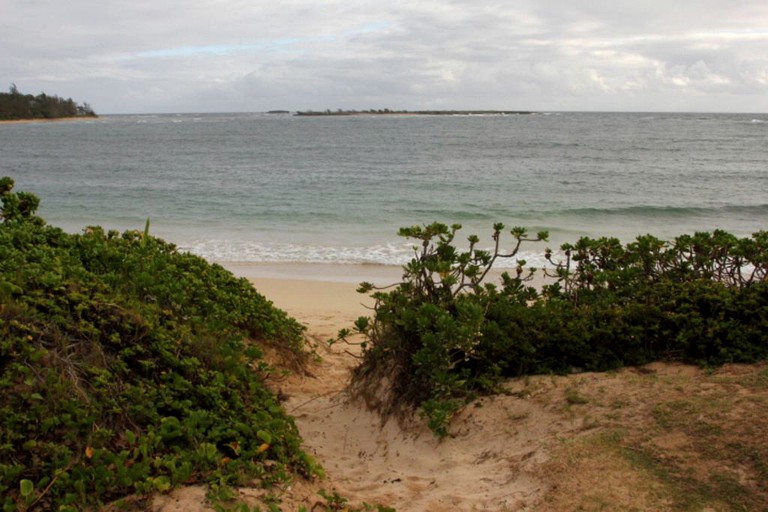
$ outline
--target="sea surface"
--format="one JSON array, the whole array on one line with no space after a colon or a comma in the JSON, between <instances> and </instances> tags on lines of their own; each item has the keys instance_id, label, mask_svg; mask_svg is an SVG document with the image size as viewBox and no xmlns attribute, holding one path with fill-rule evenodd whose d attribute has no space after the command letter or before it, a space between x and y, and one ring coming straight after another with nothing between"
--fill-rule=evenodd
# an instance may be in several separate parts
<instances>
[{"instance_id":1,"label":"sea surface","mask_svg":"<svg viewBox=\"0 0 768 512\"><path fill-rule=\"evenodd\" d=\"M550 242L525 248L521 255L531 264L541 264L543 249L588 236L615 236L627 242L646 232L662 238L719 228L743 236L768 228L768 114L539 113L530 115L448 116L341 116L299 117L281 114L204 114L112 116L68 122L0 125L0 174L14 177L17 189L34 193L42 199L40 214L50 223L76 233L88 225L143 230L149 217L152 233L192 252L218 262L400 265L412 255L413 242L397 237L398 227L438 222L463 224L462 239L474 232L489 246L493 222L550 232Z\"/></svg>"}]
</instances>

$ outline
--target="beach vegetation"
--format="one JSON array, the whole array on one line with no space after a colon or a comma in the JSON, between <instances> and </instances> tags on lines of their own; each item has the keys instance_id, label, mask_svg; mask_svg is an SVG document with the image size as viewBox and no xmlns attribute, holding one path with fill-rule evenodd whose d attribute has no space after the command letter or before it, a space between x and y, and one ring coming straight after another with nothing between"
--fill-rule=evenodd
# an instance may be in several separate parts
<instances>
[{"instance_id":1,"label":"beach vegetation","mask_svg":"<svg viewBox=\"0 0 768 512\"><path fill-rule=\"evenodd\" d=\"M24 94L19 91L15 84L12 84L8 93L0 93L0 120L45 119L51 119L73 117L96 117L95 112L88 103L78 104L70 98L65 99L58 96L41 93L37 95Z\"/></svg>"},{"instance_id":2,"label":"beach vegetation","mask_svg":"<svg viewBox=\"0 0 768 512\"><path fill-rule=\"evenodd\" d=\"M186 484L207 483L220 488L244 484L269 486L297 475L316 476L323 471L303 449L297 428L264 381L274 369L262 357L267 347L300 367L306 359L302 326L275 307L245 280L149 234L149 222L144 229L119 233L92 226L75 235L49 225L35 214L39 201L33 195L13 190L13 179L0 179L2 206L0 228L0 506L4 510L66 510L95 509L118 499L125 508L143 508L142 498Z\"/></svg>"},{"instance_id":3,"label":"beach vegetation","mask_svg":"<svg viewBox=\"0 0 768 512\"><path fill-rule=\"evenodd\" d=\"M416 241L414 258L404 267L403 281L383 290L364 282L358 290L375 298L372 317L358 320L353 329L340 332L341 341L356 333L364 339L361 363L354 369L350 391L386 417L421 410L435 434L446 436L451 417L473 396L496 392L503 378L537 374L563 374L582 371L604 371L661 360L689 362L704 366L761 361L768 357L768 231L742 239L722 231L702 232L663 241L647 234L626 245L613 238L585 239L543 252L550 265L542 269L525 269L526 262L518 259L515 271L502 273L498 283L489 282L490 269L499 258L517 258L521 244L545 241L547 233L530 236L524 228L512 228L509 249L502 242L504 226L494 225L489 249L481 249L477 235L468 236L463 251L455 241L460 226L437 224L401 229L400 235ZM537 272L550 280L538 288L529 285Z\"/></svg>"}]
</instances>

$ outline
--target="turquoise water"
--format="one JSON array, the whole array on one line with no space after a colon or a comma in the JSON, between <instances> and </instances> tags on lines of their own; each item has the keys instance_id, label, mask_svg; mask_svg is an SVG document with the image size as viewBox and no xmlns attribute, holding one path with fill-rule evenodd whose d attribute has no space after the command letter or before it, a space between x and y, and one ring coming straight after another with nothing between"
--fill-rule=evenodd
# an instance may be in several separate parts
<instances>
[{"instance_id":1,"label":"turquoise water","mask_svg":"<svg viewBox=\"0 0 768 512\"><path fill-rule=\"evenodd\" d=\"M106 116L97 120L40 124L0 125L0 174L13 176L19 190L31 191L42 198L41 216L71 232L93 224L119 229L143 229L146 218L151 218L153 233L205 257L222 262L288 262L398 264L409 258L411 244L395 235L400 226L433 222L460 223L487 240L493 222L550 230L552 247L579 237L609 235L628 240L646 232L665 238L699 230L724 229L743 236L768 226L768 116L752 115L554 113L504 116L401 116L295 117L288 115L242 114Z\"/></svg>"}]
</instances>

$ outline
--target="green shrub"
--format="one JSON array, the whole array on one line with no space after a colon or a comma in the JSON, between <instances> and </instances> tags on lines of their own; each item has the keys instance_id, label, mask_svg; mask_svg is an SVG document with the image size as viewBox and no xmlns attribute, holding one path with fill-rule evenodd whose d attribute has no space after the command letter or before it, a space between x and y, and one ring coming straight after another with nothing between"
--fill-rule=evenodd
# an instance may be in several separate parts
<instances>
[{"instance_id":1,"label":"green shrub","mask_svg":"<svg viewBox=\"0 0 768 512\"><path fill-rule=\"evenodd\" d=\"M483 342L488 312L502 297L515 308L536 297L535 289L523 285L532 275L523 269L525 262L519 260L515 278L505 274L502 289L482 282L498 258L515 258L522 243L545 239L547 234L543 232L531 239L521 227L512 230L515 242L507 252L501 246L502 224L495 224L493 238L496 247L491 251L476 248L480 240L475 236L468 237L468 249L460 251L452 244L459 227L435 223L428 226L401 229L400 235L421 241L415 249L415 256L405 268L404 281L388 292L376 290L369 284L364 282L359 291L366 293L373 291L375 315L372 320L361 318L354 329L366 337L363 363L353 371L352 390L385 417L404 412L426 403L432 426L439 432L462 400L476 391L489 391L495 386L500 370L496 362L483 359L485 347ZM343 340L350 333L346 330L339 335Z\"/></svg>"},{"instance_id":2,"label":"green shrub","mask_svg":"<svg viewBox=\"0 0 768 512\"><path fill-rule=\"evenodd\" d=\"M0 226L0 497L4 509L47 510L60 507L92 508L131 494L145 494L188 483L240 484L256 480L266 484L287 478L290 471L307 475L320 470L301 449L297 428L262 381L271 368L262 360L261 346L270 345L300 363L304 359L302 326L274 307L247 282L195 256L178 252L172 245L141 232L118 233L94 227L79 235L69 235L34 216L37 200L32 195L12 192L13 181L5 177L0 183L3 222Z\"/></svg>"},{"instance_id":3,"label":"green shrub","mask_svg":"<svg viewBox=\"0 0 768 512\"><path fill-rule=\"evenodd\" d=\"M494 225L492 250L477 249L478 237L469 236L469 249L462 252L453 243L459 227L439 224L403 229L400 235L420 241L414 257L406 267L403 281L387 292L364 282L359 291L375 297L374 317L359 319L354 330L364 336L362 362L354 371L351 391L386 416L406 413L420 407L437 435L445 435L450 416L474 394L493 392L501 378L536 373L565 373L575 371L600 371L669 358L711 366L728 362L752 362L768 358L768 234L764 231L742 240L722 231L682 236L667 244L647 234L626 245L613 238L588 239L561 246L561 261L547 248L545 257L552 265L539 271L556 280L539 291L525 284L535 271L523 269L525 262L520 260L514 276L504 273L498 286L484 281L497 258L517 256L521 243L546 239L546 232L529 239L523 228L512 229L512 247L507 253L500 249L501 224ZM342 331L339 338L344 339L352 332Z\"/></svg>"}]
</instances>

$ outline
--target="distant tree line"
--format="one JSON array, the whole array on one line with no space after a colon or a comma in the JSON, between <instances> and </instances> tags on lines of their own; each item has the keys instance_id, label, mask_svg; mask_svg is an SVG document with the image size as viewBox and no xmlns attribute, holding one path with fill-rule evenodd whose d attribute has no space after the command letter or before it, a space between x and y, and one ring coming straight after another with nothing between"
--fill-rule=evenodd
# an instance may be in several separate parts
<instances>
[{"instance_id":1,"label":"distant tree line","mask_svg":"<svg viewBox=\"0 0 768 512\"><path fill-rule=\"evenodd\" d=\"M532 111L485 110L418 110L414 111L406 110L393 110L386 108L384 109L352 110L347 110L339 109L335 110L315 111L311 110L305 111L297 111L295 116L342 116L365 115L459 115L465 116L470 115L503 115L532 114Z\"/></svg>"},{"instance_id":2,"label":"distant tree line","mask_svg":"<svg viewBox=\"0 0 768 512\"><path fill-rule=\"evenodd\" d=\"M15 84L12 84L8 93L0 93L0 120L39 119L48 119L74 117L96 117L95 113L88 103L78 104L70 98L64 99L58 96L41 93L36 96L20 93Z\"/></svg>"}]
</instances>

